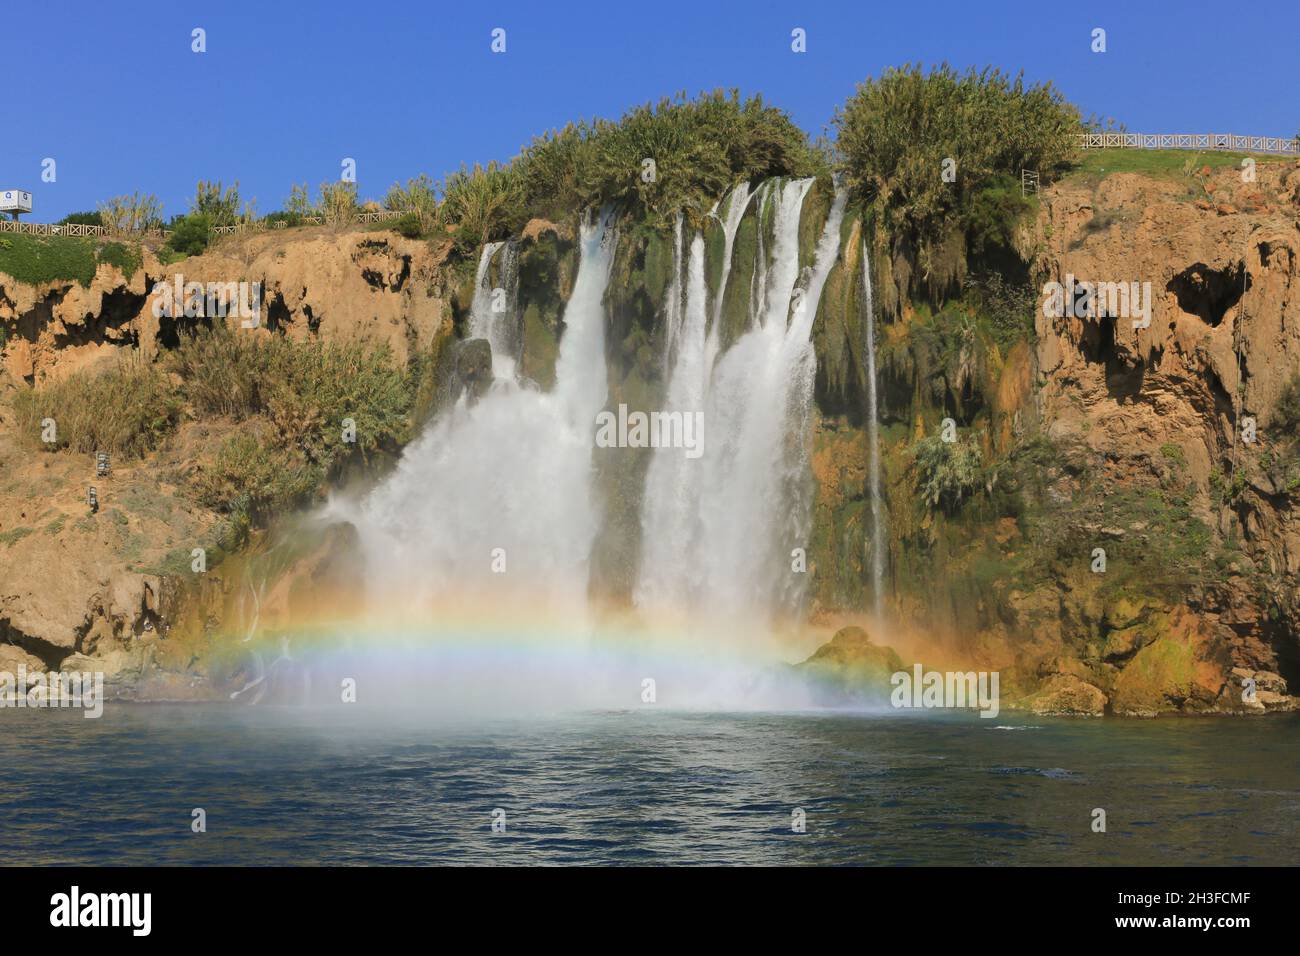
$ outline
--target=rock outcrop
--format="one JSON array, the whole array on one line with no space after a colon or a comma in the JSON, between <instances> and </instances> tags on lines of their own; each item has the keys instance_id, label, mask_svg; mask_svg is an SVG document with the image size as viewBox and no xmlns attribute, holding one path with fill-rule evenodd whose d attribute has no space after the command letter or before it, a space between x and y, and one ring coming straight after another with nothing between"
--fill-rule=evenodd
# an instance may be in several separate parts
<instances>
[{"instance_id":1,"label":"rock outcrop","mask_svg":"<svg viewBox=\"0 0 1300 956\"><path fill-rule=\"evenodd\" d=\"M166 265L149 248L142 248L142 264L128 277L116 265L100 262L88 288L69 278L29 286L0 273L0 328L5 329L4 367L13 378L31 383L55 379L129 347L148 359L177 342L180 333L201 323L210 324L213 317L155 316L159 283L173 288L178 276L184 284L258 283L261 290L261 323L267 330L297 338L316 336L326 341L360 338L387 344L400 363L430 346L450 317L452 292L443 267L449 249L384 231L332 230L320 226L286 233L266 232L219 240L206 253Z\"/></svg>"},{"instance_id":2,"label":"rock outcrop","mask_svg":"<svg viewBox=\"0 0 1300 956\"><path fill-rule=\"evenodd\" d=\"M848 626L837 631L831 640L795 668L796 673L807 681L820 703L831 705L860 705L883 706L888 704L891 688L890 677L903 669L903 661L892 648L874 644L865 630L857 626Z\"/></svg>"}]
</instances>

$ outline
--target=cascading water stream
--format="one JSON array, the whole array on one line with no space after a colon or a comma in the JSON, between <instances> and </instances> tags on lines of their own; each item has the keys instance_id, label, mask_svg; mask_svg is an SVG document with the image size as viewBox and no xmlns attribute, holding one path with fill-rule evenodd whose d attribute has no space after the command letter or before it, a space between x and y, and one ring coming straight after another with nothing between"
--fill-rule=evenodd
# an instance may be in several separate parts
<instances>
[{"instance_id":1,"label":"cascading water stream","mask_svg":"<svg viewBox=\"0 0 1300 956\"><path fill-rule=\"evenodd\" d=\"M406 452L395 473L357 506L352 516L366 559L372 601L390 610L419 610L446 601L498 608L513 601L534 611L548 607L578 622L584 618L590 554L598 523L590 482L594 419L606 400L603 300L613 256L613 231L608 211L581 229L581 261L572 294L566 306L554 388L548 393L526 386L492 390L473 404L463 398L439 416ZM471 323L486 315L476 295ZM482 280L478 295L492 294ZM484 259L489 262L496 250L485 250ZM488 273L481 262L480 280Z\"/></svg>"},{"instance_id":2,"label":"cascading water stream","mask_svg":"<svg viewBox=\"0 0 1300 956\"><path fill-rule=\"evenodd\" d=\"M772 183L769 181L762 184L756 194L755 208L757 225L754 270L751 282L749 309L750 327L758 327L764 314L765 304L767 265L764 225L766 212L772 190Z\"/></svg>"},{"instance_id":3,"label":"cascading water stream","mask_svg":"<svg viewBox=\"0 0 1300 956\"><path fill-rule=\"evenodd\" d=\"M725 219L714 216L722 225L724 233L724 245L719 286L713 302L712 325L715 329L720 322L724 299L732 266L732 254L735 237L753 194L748 182L741 182L731 193Z\"/></svg>"},{"instance_id":4,"label":"cascading water stream","mask_svg":"<svg viewBox=\"0 0 1300 956\"><path fill-rule=\"evenodd\" d=\"M674 249L672 278L666 293L665 310L665 365L671 368L675 360L674 346L681 327L683 317L682 300L682 286L683 216L680 212L675 216L674 229Z\"/></svg>"},{"instance_id":5,"label":"cascading water stream","mask_svg":"<svg viewBox=\"0 0 1300 956\"><path fill-rule=\"evenodd\" d=\"M880 455L874 308L871 268L867 244L864 239L862 247L865 335L867 356L868 439L869 445L868 472L872 524L871 537L872 590L874 612L878 619L882 613L884 566L884 533L880 483Z\"/></svg>"},{"instance_id":6,"label":"cascading water stream","mask_svg":"<svg viewBox=\"0 0 1300 956\"><path fill-rule=\"evenodd\" d=\"M643 527L655 531L642 537L641 567L663 569L664 574L642 574L634 596L638 604L649 606L671 603L684 582L677 575L690 569L674 564L682 555L696 552L698 529L695 510L702 473L698 459L688 459L680 448L659 448L654 452L647 472L642 510ZM707 290L705 274L705 245L702 235L696 234L690 246L684 318L665 400L666 411L690 414L703 411L711 368L708 358L708 341L705 333Z\"/></svg>"},{"instance_id":7,"label":"cascading water stream","mask_svg":"<svg viewBox=\"0 0 1300 956\"><path fill-rule=\"evenodd\" d=\"M705 354L706 376L710 373L720 348L722 311L732 264L732 254L735 237L752 195L748 182L742 182L731 193L725 219L718 217L715 209L712 215L722 224L724 235L724 244L719 285L714 297L712 313L706 341Z\"/></svg>"}]
</instances>

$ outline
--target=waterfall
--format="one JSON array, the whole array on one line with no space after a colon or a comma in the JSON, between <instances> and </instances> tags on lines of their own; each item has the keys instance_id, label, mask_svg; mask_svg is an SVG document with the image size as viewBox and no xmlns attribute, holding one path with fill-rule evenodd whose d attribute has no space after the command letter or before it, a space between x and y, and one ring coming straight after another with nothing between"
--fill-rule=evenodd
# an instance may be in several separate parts
<instances>
[{"instance_id":1,"label":"waterfall","mask_svg":"<svg viewBox=\"0 0 1300 956\"><path fill-rule=\"evenodd\" d=\"M874 309L871 269L867 244L864 239L862 246L865 335L867 355L868 438L869 446L869 490L872 522L871 537L871 552L874 614L879 618L882 611L884 566L883 524L880 485L880 457Z\"/></svg>"},{"instance_id":2,"label":"waterfall","mask_svg":"<svg viewBox=\"0 0 1300 956\"><path fill-rule=\"evenodd\" d=\"M719 614L738 621L765 622L800 609L806 576L792 570L792 549L808 547L812 494L809 454L816 361L810 338L822 291L838 256L846 195L838 186L811 265L800 268L800 219L813 179L764 182L755 192L744 182L716 210L723 228L724 263L715 288L709 288L704 235L688 232L680 216L674 226L674 273L665 307L667 384L662 411L703 414L702 457L688 457L681 446L652 449L640 509L642 531L639 573L632 595L640 608ZM467 333L492 343L495 375L508 381L474 400L465 395L435 418L388 478L353 508L375 606L417 611L459 601L472 607L515 607L573 622L585 620L592 548L602 516L591 486L595 416L607 403L604 297L612 268L614 235L608 211L581 227L579 271L564 313L554 387L548 392L514 378L518 349L513 282L518 253L513 243L490 244L481 254ZM720 355L722 312L739 226L752 205L759 220L758 299L750 326Z\"/></svg>"},{"instance_id":3,"label":"waterfall","mask_svg":"<svg viewBox=\"0 0 1300 956\"><path fill-rule=\"evenodd\" d=\"M519 326L517 305L518 249L514 241L485 243L477 267L474 297L471 308L469 338L487 339L491 347L494 379L500 382L513 382L522 341ZM498 251L502 252L497 275L497 286L492 284L491 265Z\"/></svg>"},{"instance_id":4,"label":"waterfall","mask_svg":"<svg viewBox=\"0 0 1300 956\"><path fill-rule=\"evenodd\" d=\"M613 256L612 216L607 212L581 227L581 260L572 295L565 308L554 389L547 393L528 385L494 389L472 404L463 398L441 414L407 450L395 472L356 507L352 515L366 559L369 587L376 607L420 611L443 602L464 601L468 606L499 607L511 601L534 612L547 609L566 614L566 620L581 620L585 612L590 552L599 521L590 486L594 421L606 398L603 300ZM485 276L496 249L484 249L470 331L491 333L496 320L478 299L491 293Z\"/></svg>"},{"instance_id":5,"label":"waterfall","mask_svg":"<svg viewBox=\"0 0 1300 956\"><path fill-rule=\"evenodd\" d=\"M635 597L639 606L705 610L730 617L760 618L795 609L802 597L802 577L791 573L790 550L806 546L811 500L807 449L815 360L809 336L822 287L836 259L846 195L838 189L811 269L799 270L798 242L801 210L812 179L761 187L759 210L772 201L773 239L770 263L763 261L762 308L756 312L757 324L737 340L714 365L702 361L699 375L690 364L691 398L704 397L704 457L688 461L679 449L657 449L651 462L642 509L642 564ZM693 241L681 355L704 314L703 239ZM679 374L688 374L679 357L669 388L670 404L686 394L676 388Z\"/></svg>"}]
</instances>

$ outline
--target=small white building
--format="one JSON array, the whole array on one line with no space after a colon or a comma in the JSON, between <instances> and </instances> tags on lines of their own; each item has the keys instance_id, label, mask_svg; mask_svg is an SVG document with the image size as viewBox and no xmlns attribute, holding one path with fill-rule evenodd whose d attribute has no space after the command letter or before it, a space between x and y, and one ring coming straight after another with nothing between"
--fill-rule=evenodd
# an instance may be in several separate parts
<instances>
[{"instance_id":1,"label":"small white building","mask_svg":"<svg viewBox=\"0 0 1300 956\"><path fill-rule=\"evenodd\" d=\"M2 189L0 193L0 214L11 213L15 221L20 213L30 213L32 209L32 193L17 189Z\"/></svg>"}]
</instances>

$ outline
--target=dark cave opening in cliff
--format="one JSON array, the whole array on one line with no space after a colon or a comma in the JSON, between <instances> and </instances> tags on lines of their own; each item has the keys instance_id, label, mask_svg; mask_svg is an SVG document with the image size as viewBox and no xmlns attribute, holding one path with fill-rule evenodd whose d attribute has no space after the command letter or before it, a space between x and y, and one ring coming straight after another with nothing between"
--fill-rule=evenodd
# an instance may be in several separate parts
<instances>
[{"instance_id":1,"label":"dark cave opening in cliff","mask_svg":"<svg viewBox=\"0 0 1300 956\"><path fill-rule=\"evenodd\" d=\"M63 324L66 331L55 335L55 348L63 348L91 343L121 345L135 347L139 345L139 333L132 323L143 307L147 296L120 289L104 294L98 315L89 317L84 326L70 326Z\"/></svg>"},{"instance_id":2,"label":"dark cave opening in cliff","mask_svg":"<svg viewBox=\"0 0 1300 956\"><path fill-rule=\"evenodd\" d=\"M1102 314L1094 318L1084 318L1080 343L1080 350L1088 363L1103 365L1107 390L1111 397L1119 400L1132 399L1139 395L1144 383L1146 370L1144 361L1135 358L1123 347L1117 343L1117 320L1114 316Z\"/></svg>"},{"instance_id":3,"label":"dark cave opening in cliff","mask_svg":"<svg viewBox=\"0 0 1300 956\"><path fill-rule=\"evenodd\" d=\"M866 372L855 365L852 371L842 380L836 381L825 363L819 362L815 374L815 401L824 416L842 416L852 428L862 427L868 418L868 400L865 379ZM877 412L883 416L883 406Z\"/></svg>"},{"instance_id":4,"label":"dark cave opening in cliff","mask_svg":"<svg viewBox=\"0 0 1300 956\"><path fill-rule=\"evenodd\" d=\"M970 427L981 412L985 409L984 398L975 381L970 376L960 379L955 390L949 382L945 388L943 399L944 410L946 415L953 418L961 427Z\"/></svg>"},{"instance_id":5,"label":"dark cave opening in cliff","mask_svg":"<svg viewBox=\"0 0 1300 956\"><path fill-rule=\"evenodd\" d=\"M1086 360L1093 364L1106 362L1114 355L1116 338L1116 320L1107 314L1094 319L1090 318L1084 319L1080 346Z\"/></svg>"},{"instance_id":6,"label":"dark cave opening in cliff","mask_svg":"<svg viewBox=\"0 0 1300 956\"><path fill-rule=\"evenodd\" d=\"M204 317L187 318L183 316L173 317L164 315L159 317L159 329L157 335L158 342L165 349L174 349L179 347L182 333L190 335L194 334L200 326L210 331L212 327L212 319Z\"/></svg>"},{"instance_id":7,"label":"dark cave opening in cliff","mask_svg":"<svg viewBox=\"0 0 1300 956\"><path fill-rule=\"evenodd\" d=\"M1244 262L1239 262L1222 269L1212 269L1203 263L1196 263L1174 276L1166 286L1166 290L1174 293L1180 309L1184 312L1195 315L1212 327L1220 325L1227 311L1238 303L1251 284L1251 277L1246 271Z\"/></svg>"},{"instance_id":8,"label":"dark cave opening in cliff","mask_svg":"<svg viewBox=\"0 0 1300 956\"><path fill-rule=\"evenodd\" d=\"M1278 673L1286 683L1288 692L1294 696L1300 688L1300 638L1296 638L1297 632L1294 622L1283 622L1266 630L1267 638L1271 646L1276 649Z\"/></svg>"},{"instance_id":9,"label":"dark cave opening in cliff","mask_svg":"<svg viewBox=\"0 0 1300 956\"><path fill-rule=\"evenodd\" d=\"M977 249L971 249L967 257L967 276L977 284L987 284L989 277L996 277L998 285L1003 289L1013 290L1031 288L1033 284L1031 274L1032 262L1026 260L1012 246L999 243L985 243Z\"/></svg>"},{"instance_id":10,"label":"dark cave opening in cliff","mask_svg":"<svg viewBox=\"0 0 1300 956\"><path fill-rule=\"evenodd\" d=\"M266 326L269 331L283 334L286 330L286 325L292 323L292 313L285 303L283 294L277 292L275 296L266 302Z\"/></svg>"}]
</instances>

